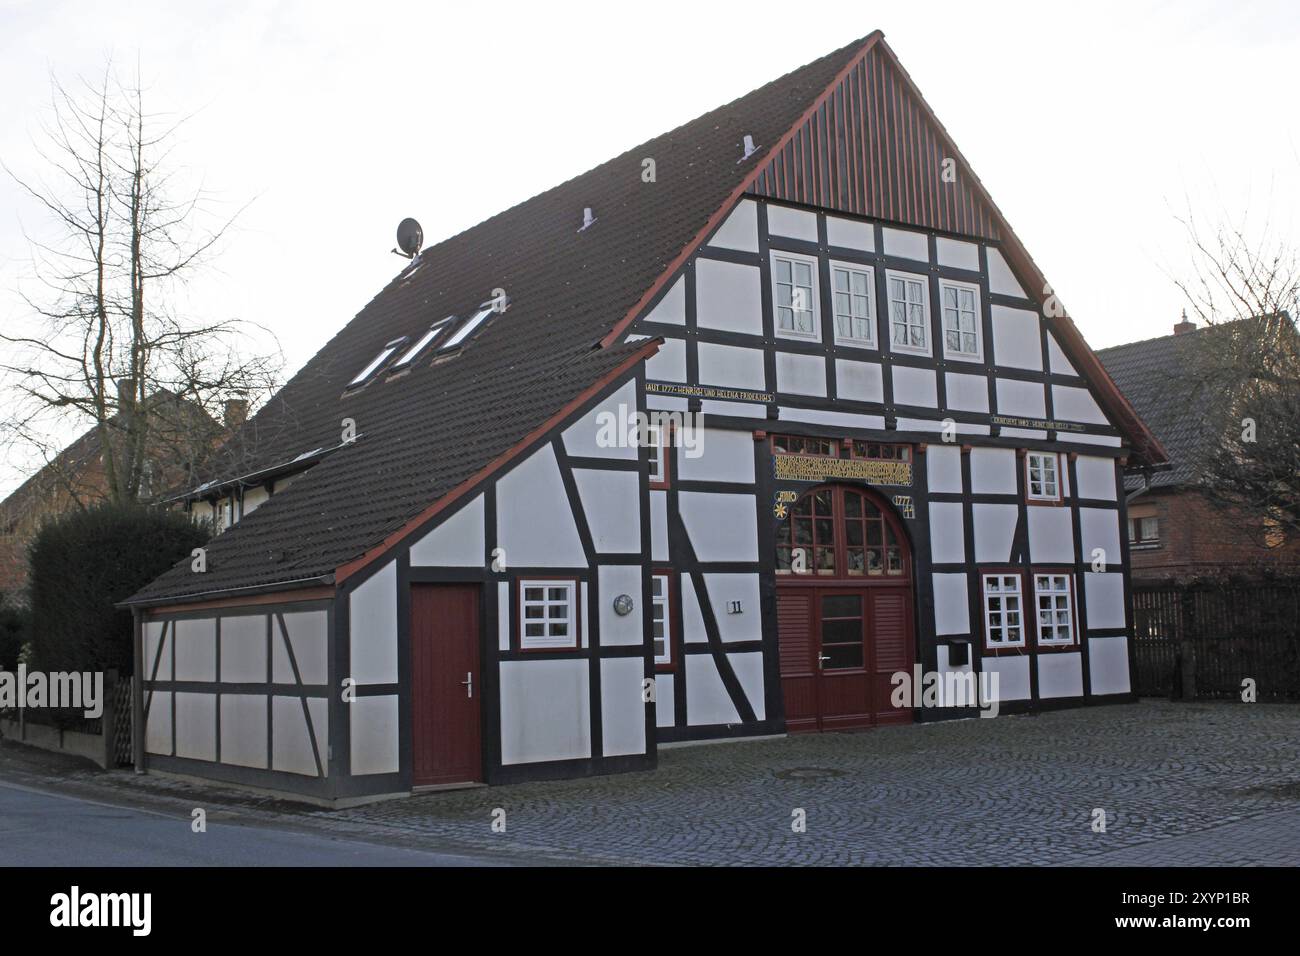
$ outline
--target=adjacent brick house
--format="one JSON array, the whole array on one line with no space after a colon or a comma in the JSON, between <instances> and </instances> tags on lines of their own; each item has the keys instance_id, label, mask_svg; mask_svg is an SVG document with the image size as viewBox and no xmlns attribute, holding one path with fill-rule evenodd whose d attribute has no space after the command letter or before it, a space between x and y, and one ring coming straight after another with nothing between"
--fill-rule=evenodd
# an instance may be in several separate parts
<instances>
[{"instance_id":1,"label":"adjacent brick house","mask_svg":"<svg viewBox=\"0 0 1300 956\"><path fill-rule=\"evenodd\" d=\"M1134 580L1188 578L1231 570L1300 569L1300 540L1253 515L1235 516L1213 505L1198 488L1215 422L1214 411L1223 407L1220 395L1196 395L1197 369L1215 357L1215 335L1232 334L1232 324L1198 328L1184 316L1170 335L1100 350L1096 353L1117 385L1170 453L1170 469L1127 478L1128 505L1128 534Z\"/></svg>"}]
</instances>

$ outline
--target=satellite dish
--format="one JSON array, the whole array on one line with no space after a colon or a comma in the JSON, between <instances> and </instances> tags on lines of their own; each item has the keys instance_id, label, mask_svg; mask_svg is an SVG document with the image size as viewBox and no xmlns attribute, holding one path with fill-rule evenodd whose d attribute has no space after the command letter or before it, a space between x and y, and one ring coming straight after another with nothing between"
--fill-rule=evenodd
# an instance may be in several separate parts
<instances>
[{"instance_id":1,"label":"satellite dish","mask_svg":"<svg viewBox=\"0 0 1300 956\"><path fill-rule=\"evenodd\" d=\"M420 225L414 218L404 218L397 228L397 235L398 249L392 250L409 258L414 258L419 252L422 246L422 230Z\"/></svg>"}]
</instances>

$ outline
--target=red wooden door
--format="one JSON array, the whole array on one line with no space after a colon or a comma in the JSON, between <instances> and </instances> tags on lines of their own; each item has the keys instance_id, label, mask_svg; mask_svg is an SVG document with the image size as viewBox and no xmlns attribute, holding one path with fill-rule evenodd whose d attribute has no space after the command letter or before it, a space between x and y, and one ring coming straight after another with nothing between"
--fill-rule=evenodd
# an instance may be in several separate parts
<instances>
[{"instance_id":1,"label":"red wooden door","mask_svg":"<svg viewBox=\"0 0 1300 956\"><path fill-rule=\"evenodd\" d=\"M479 586L414 584L411 593L413 756L413 785L419 786L475 782L482 779L480 712L479 621Z\"/></svg>"}]
</instances>

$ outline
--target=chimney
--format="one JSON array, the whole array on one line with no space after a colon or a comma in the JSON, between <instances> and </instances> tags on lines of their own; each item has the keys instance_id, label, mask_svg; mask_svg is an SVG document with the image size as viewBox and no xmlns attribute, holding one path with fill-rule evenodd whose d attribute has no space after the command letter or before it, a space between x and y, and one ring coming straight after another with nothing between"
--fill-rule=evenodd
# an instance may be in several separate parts
<instances>
[{"instance_id":1,"label":"chimney","mask_svg":"<svg viewBox=\"0 0 1300 956\"><path fill-rule=\"evenodd\" d=\"M233 431L242 425L246 419L248 408L248 399L242 395L226 399L224 403L223 418L226 428Z\"/></svg>"},{"instance_id":2,"label":"chimney","mask_svg":"<svg viewBox=\"0 0 1300 956\"><path fill-rule=\"evenodd\" d=\"M1174 326L1173 331L1173 335L1181 335L1195 331L1197 327L1194 323L1188 320L1185 309L1184 309L1181 317L1181 321Z\"/></svg>"},{"instance_id":3,"label":"chimney","mask_svg":"<svg viewBox=\"0 0 1300 956\"><path fill-rule=\"evenodd\" d=\"M117 413L124 425L128 422L134 411L136 400L136 384L134 378L122 378L116 380L117 402Z\"/></svg>"}]
</instances>

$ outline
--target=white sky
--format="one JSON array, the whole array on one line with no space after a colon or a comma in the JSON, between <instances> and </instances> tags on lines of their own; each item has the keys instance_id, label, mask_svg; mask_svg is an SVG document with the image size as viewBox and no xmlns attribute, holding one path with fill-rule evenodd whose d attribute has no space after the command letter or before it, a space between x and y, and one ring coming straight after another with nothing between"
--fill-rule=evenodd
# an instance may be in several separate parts
<instances>
[{"instance_id":1,"label":"white sky","mask_svg":"<svg viewBox=\"0 0 1300 956\"><path fill-rule=\"evenodd\" d=\"M155 109L190 114L176 156L233 210L253 199L211 275L191 288L189 307L199 316L244 318L275 330L292 373L353 316L404 263L390 253L397 221L409 214L421 220L427 243L448 236L879 27L1095 348L1168 333L1183 304L1170 276L1187 272L1186 236L1174 217L1190 208L1208 221L1243 215L1294 240L1300 185L1300 115L1295 108L1300 42L1300 7L1288 2L971 3L798 2L510 3L257 2L111 3L0 0L0 158L21 174L37 172L32 143L48 101L50 71L65 79L102 72L107 54L132 67L139 56ZM41 215L0 175L0 320L8 329L24 315L12 289L30 267L20 226L40 230ZM0 495L16 486L24 461L0 462Z\"/></svg>"}]
</instances>

